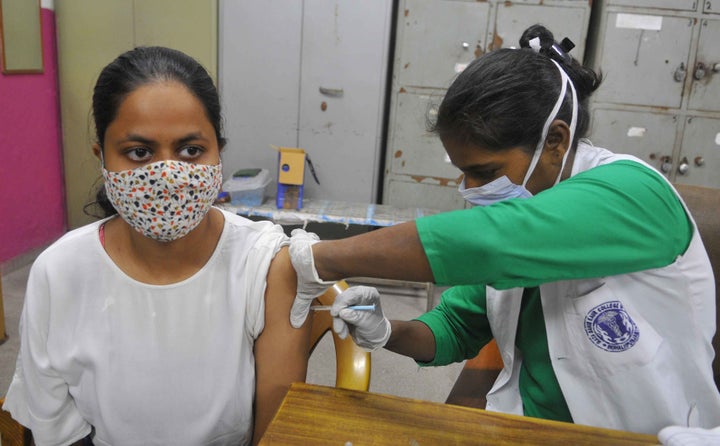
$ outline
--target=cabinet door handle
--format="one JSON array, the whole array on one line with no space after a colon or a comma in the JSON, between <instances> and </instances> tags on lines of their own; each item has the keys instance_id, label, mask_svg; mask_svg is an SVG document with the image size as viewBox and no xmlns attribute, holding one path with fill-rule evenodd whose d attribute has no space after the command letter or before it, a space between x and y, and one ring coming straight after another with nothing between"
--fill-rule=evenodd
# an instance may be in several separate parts
<instances>
[{"instance_id":1,"label":"cabinet door handle","mask_svg":"<svg viewBox=\"0 0 720 446\"><path fill-rule=\"evenodd\" d=\"M695 80L701 80L705 77L706 73L706 68L704 63L699 61L696 65L696 67L693 75Z\"/></svg>"},{"instance_id":2,"label":"cabinet door handle","mask_svg":"<svg viewBox=\"0 0 720 446\"><path fill-rule=\"evenodd\" d=\"M672 158L669 156L662 156L660 159L661 162L660 169L663 173L669 173L672 167Z\"/></svg>"},{"instance_id":3,"label":"cabinet door handle","mask_svg":"<svg viewBox=\"0 0 720 446\"><path fill-rule=\"evenodd\" d=\"M684 81L687 71L686 67L685 67L684 63L681 63L679 67L675 70L674 75L674 79L676 82L680 82Z\"/></svg>"},{"instance_id":4,"label":"cabinet door handle","mask_svg":"<svg viewBox=\"0 0 720 446\"><path fill-rule=\"evenodd\" d=\"M678 174L683 175L687 174L689 167L688 159L686 157L681 160L681 161L678 167Z\"/></svg>"},{"instance_id":5,"label":"cabinet door handle","mask_svg":"<svg viewBox=\"0 0 720 446\"><path fill-rule=\"evenodd\" d=\"M341 88L326 88L321 86L320 88L319 86L319 92L324 95L332 97L342 97L345 91Z\"/></svg>"}]
</instances>

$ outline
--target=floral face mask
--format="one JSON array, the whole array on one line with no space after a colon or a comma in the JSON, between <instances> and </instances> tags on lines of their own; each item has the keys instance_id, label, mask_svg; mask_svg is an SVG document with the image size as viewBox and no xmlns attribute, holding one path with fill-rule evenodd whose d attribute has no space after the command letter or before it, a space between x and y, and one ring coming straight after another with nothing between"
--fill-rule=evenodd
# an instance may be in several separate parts
<instances>
[{"instance_id":1,"label":"floral face mask","mask_svg":"<svg viewBox=\"0 0 720 446\"><path fill-rule=\"evenodd\" d=\"M219 192L222 182L222 168L220 163L213 165L195 164L181 161L165 160L129 170L111 172L103 168L106 191L109 199L122 218L139 233L162 242L169 242L185 236L196 227L209 211Z\"/></svg>"}]
</instances>

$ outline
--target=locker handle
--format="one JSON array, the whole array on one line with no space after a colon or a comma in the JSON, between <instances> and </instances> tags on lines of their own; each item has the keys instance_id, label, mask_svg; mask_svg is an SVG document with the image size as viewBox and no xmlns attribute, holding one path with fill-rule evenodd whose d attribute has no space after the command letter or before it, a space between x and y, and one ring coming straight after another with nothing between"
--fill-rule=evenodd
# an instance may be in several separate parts
<instances>
[{"instance_id":1,"label":"locker handle","mask_svg":"<svg viewBox=\"0 0 720 446\"><path fill-rule=\"evenodd\" d=\"M682 82L685 78L687 70L684 64L685 63L681 63L679 67L675 70L674 75L674 80L678 82Z\"/></svg>"},{"instance_id":2,"label":"locker handle","mask_svg":"<svg viewBox=\"0 0 720 446\"><path fill-rule=\"evenodd\" d=\"M679 165L677 170L679 175L686 175L689 169L689 164L688 160L685 156L681 161Z\"/></svg>"},{"instance_id":3,"label":"locker handle","mask_svg":"<svg viewBox=\"0 0 720 446\"><path fill-rule=\"evenodd\" d=\"M319 92L324 95L332 97L342 97L345 91L341 88L326 88L321 86L320 88L319 86Z\"/></svg>"},{"instance_id":4,"label":"locker handle","mask_svg":"<svg viewBox=\"0 0 720 446\"><path fill-rule=\"evenodd\" d=\"M672 167L672 158L669 156L662 156L660 159L661 162L660 169L663 173L669 173Z\"/></svg>"}]
</instances>

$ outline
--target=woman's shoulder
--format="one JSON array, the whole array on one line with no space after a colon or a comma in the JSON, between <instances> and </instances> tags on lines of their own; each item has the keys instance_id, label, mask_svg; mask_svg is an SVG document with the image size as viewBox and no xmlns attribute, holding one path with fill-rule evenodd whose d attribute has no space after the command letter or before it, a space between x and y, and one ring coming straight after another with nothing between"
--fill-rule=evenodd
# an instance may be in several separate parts
<instances>
[{"instance_id":1,"label":"woman's shoulder","mask_svg":"<svg viewBox=\"0 0 720 446\"><path fill-rule=\"evenodd\" d=\"M91 249L95 249L100 246L99 231L100 225L104 223L109 219L103 219L69 231L53 242L38 256L38 259L45 258L74 258L84 251Z\"/></svg>"},{"instance_id":2,"label":"woman's shoulder","mask_svg":"<svg viewBox=\"0 0 720 446\"><path fill-rule=\"evenodd\" d=\"M289 238L285 233L283 227L270 221L254 221L219 208L225 219L225 227L224 232L228 232L224 238L228 244L234 246L241 245L248 248L255 249L268 249L275 252L281 247L289 244Z\"/></svg>"}]
</instances>

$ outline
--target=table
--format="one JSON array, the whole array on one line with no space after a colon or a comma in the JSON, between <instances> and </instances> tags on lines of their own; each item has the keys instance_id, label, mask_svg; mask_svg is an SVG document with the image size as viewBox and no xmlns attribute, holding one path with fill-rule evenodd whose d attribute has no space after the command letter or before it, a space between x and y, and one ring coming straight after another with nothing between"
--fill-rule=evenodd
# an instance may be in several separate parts
<instances>
[{"instance_id":1,"label":"table","mask_svg":"<svg viewBox=\"0 0 720 446\"><path fill-rule=\"evenodd\" d=\"M332 445L336 446L391 445L424 446L433 445L564 445L581 446L585 445L642 446L658 445L658 439L654 436L497 413L484 410L378 394L300 383L296 383L291 386L281 406L261 440L259 445Z\"/></svg>"},{"instance_id":2,"label":"table","mask_svg":"<svg viewBox=\"0 0 720 446\"><path fill-rule=\"evenodd\" d=\"M269 200L258 206L234 205L227 203L220 205L223 209L236 214L248 217L258 217L268 219L280 225L302 225L306 227L308 223L332 223L345 225L346 229L351 225L356 225L380 227L390 226L441 212L435 209L423 208L404 208L387 205L324 200L304 199L302 209L278 209L274 200ZM430 312L434 303L434 284L363 277L354 279L358 282L373 285L399 286L423 289L427 297L426 310Z\"/></svg>"},{"instance_id":3,"label":"table","mask_svg":"<svg viewBox=\"0 0 720 446\"><path fill-rule=\"evenodd\" d=\"M226 210L248 217L260 217L270 219L279 224L301 224L305 225L310 222L342 224L346 226L353 225L361 225L383 227L413 220L417 218L442 212L436 209L422 208L402 208L389 205L308 199L304 199L302 209L278 209L274 200L269 200L258 206L237 206L226 203L221 206Z\"/></svg>"}]
</instances>

